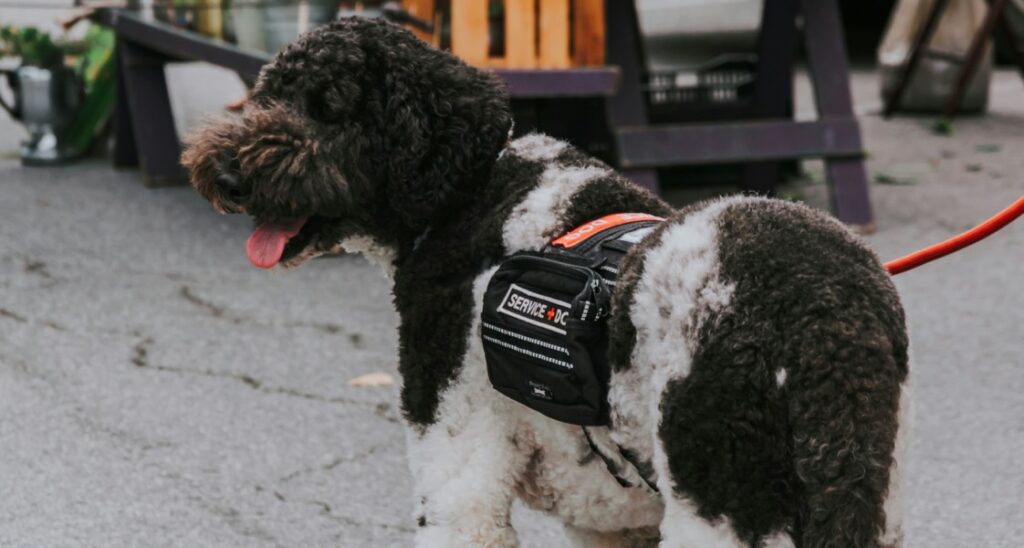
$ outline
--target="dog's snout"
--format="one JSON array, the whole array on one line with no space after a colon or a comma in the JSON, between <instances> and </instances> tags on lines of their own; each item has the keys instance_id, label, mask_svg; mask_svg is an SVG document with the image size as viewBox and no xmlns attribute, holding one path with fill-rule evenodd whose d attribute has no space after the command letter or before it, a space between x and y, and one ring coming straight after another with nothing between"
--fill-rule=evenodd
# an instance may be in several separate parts
<instances>
[{"instance_id":1,"label":"dog's snout","mask_svg":"<svg viewBox=\"0 0 1024 548\"><path fill-rule=\"evenodd\" d=\"M215 182L222 195L237 204L244 202L248 196L248 192L240 178L237 174L231 173L221 173L216 177Z\"/></svg>"}]
</instances>

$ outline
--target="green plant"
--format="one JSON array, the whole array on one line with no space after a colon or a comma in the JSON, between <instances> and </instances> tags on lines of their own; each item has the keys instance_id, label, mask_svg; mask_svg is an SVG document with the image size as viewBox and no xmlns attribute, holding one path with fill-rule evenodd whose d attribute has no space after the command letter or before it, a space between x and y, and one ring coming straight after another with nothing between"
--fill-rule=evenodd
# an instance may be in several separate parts
<instances>
[{"instance_id":1,"label":"green plant","mask_svg":"<svg viewBox=\"0 0 1024 548\"><path fill-rule=\"evenodd\" d=\"M27 27L19 28L11 26L0 27L0 40L3 44L6 53L20 56L23 64L45 68L59 67L63 64L65 51L63 47L55 43L48 34L34 27Z\"/></svg>"}]
</instances>

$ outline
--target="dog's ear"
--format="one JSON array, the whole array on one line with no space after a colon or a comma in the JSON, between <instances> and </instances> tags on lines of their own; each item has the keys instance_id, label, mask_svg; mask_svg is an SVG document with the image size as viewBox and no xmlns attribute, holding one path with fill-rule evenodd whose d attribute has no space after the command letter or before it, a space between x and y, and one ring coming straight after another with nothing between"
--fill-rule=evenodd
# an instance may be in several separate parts
<instances>
[{"instance_id":1,"label":"dog's ear","mask_svg":"<svg viewBox=\"0 0 1024 548\"><path fill-rule=\"evenodd\" d=\"M466 65L452 55L416 43L417 54L410 59L397 59L384 79L386 87L385 127L391 157L387 158L390 204L411 227L421 225L441 210L456 207L473 198L488 176L490 169L507 140L511 124L509 101L503 83L495 76Z\"/></svg>"}]
</instances>

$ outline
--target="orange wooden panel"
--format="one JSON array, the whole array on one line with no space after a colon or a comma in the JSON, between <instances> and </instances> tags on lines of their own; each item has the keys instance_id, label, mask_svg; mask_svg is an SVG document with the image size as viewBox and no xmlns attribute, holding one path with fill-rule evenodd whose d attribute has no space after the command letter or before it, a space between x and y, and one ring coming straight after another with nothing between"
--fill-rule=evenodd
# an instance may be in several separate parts
<instances>
[{"instance_id":1,"label":"orange wooden panel","mask_svg":"<svg viewBox=\"0 0 1024 548\"><path fill-rule=\"evenodd\" d=\"M435 0L403 0L402 4L405 10L409 12L412 16L423 20L433 22L435 19ZM436 38L439 34L435 24L435 33L431 34L411 27L407 27L421 39L436 46L437 44Z\"/></svg>"},{"instance_id":2,"label":"orange wooden panel","mask_svg":"<svg viewBox=\"0 0 1024 548\"><path fill-rule=\"evenodd\" d=\"M604 64L605 50L605 22L604 5L602 0L574 0L573 42L574 46L573 57L573 65L578 66L592 66Z\"/></svg>"},{"instance_id":3,"label":"orange wooden panel","mask_svg":"<svg viewBox=\"0 0 1024 548\"><path fill-rule=\"evenodd\" d=\"M540 0L540 67L545 68L566 68L570 66L569 47L569 0Z\"/></svg>"},{"instance_id":4,"label":"orange wooden panel","mask_svg":"<svg viewBox=\"0 0 1024 548\"><path fill-rule=\"evenodd\" d=\"M510 68L534 68L537 63L536 40L536 25L535 0L505 0L505 67Z\"/></svg>"},{"instance_id":5,"label":"orange wooden panel","mask_svg":"<svg viewBox=\"0 0 1024 548\"><path fill-rule=\"evenodd\" d=\"M480 66L487 65L488 47L488 0L451 0L451 48L453 53L460 57L468 63Z\"/></svg>"}]
</instances>

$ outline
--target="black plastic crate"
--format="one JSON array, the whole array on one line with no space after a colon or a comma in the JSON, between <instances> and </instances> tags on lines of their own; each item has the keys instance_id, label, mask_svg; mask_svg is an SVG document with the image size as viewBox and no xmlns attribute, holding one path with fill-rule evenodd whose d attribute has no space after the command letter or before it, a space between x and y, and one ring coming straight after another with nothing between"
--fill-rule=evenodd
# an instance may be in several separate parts
<instances>
[{"instance_id":1,"label":"black plastic crate","mask_svg":"<svg viewBox=\"0 0 1024 548\"><path fill-rule=\"evenodd\" d=\"M708 62L693 68L649 73L645 89L651 123L671 123L731 119L747 117L751 112L751 101L756 72L757 56L752 54L725 54L717 57Z\"/></svg>"}]
</instances>

